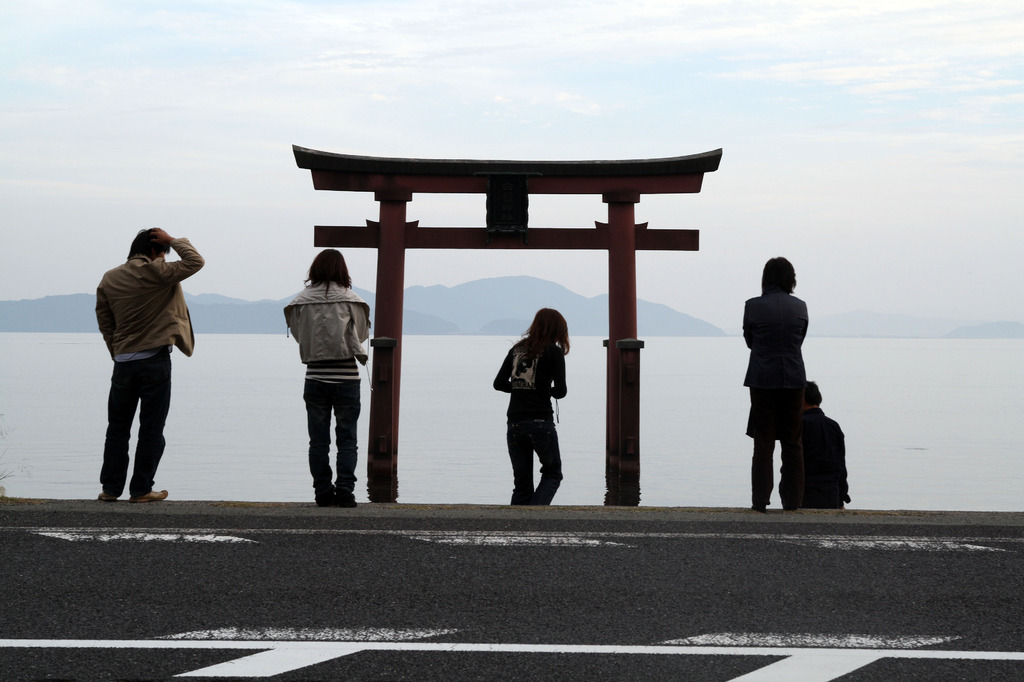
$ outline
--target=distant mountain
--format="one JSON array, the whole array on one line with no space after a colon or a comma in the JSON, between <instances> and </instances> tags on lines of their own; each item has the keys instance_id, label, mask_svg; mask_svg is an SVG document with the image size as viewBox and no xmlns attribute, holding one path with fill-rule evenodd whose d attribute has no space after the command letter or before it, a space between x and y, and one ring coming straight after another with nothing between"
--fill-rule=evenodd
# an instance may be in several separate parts
<instances>
[{"instance_id":1,"label":"distant mountain","mask_svg":"<svg viewBox=\"0 0 1024 682\"><path fill-rule=\"evenodd\" d=\"M200 333L284 334L286 329L283 309L293 296L278 300L247 301L214 294L192 295L185 293L194 327ZM15 301L0 301L0 332L98 332L95 314L95 296L90 294L74 294ZM453 323L414 311L407 310L403 319L407 334L451 334L459 332ZM372 306L373 293L356 289Z\"/></svg>"},{"instance_id":2,"label":"distant mountain","mask_svg":"<svg viewBox=\"0 0 1024 682\"><path fill-rule=\"evenodd\" d=\"M195 303L212 305L221 304L250 304L255 302L210 293L195 295L185 293L186 299L189 304ZM258 301L254 303L260 303L264 301Z\"/></svg>"},{"instance_id":3,"label":"distant mountain","mask_svg":"<svg viewBox=\"0 0 1024 682\"><path fill-rule=\"evenodd\" d=\"M238 333L247 334L276 333L285 334L286 326L282 310L291 297L279 300L262 300L253 302L230 298L214 294L206 294L195 296L185 294L195 331L205 333Z\"/></svg>"},{"instance_id":4,"label":"distant mountain","mask_svg":"<svg viewBox=\"0 0 1024 682\"><path fill-rule=\"evenodd\" d=\"M1013 322L1004 321L1002 322L994 322L975 325L961 326L946 334L943 338L960 339L1019 339L1024 338L1024 324Z\"/></svg>"},{"instance_id":5,"label":"distant mountain","mask_svg":"<svg viewBox=\"0 0 1024 682\"><path fill-rule=\"evenodd\" d=\"M453 287L435 286L415 286L405 290L404 333L425 335L472 334L518 336L527 329L536 310L542 307L554 307L564 314L573 335L607 335L607 296L583 297L557 284L531 277L502 277L475 281ZM246 301L216 294L186 295L194 327L199 333L285 333L285 323L282 310L292 296L277 300ZM30 300L0 302L0 331L47 332L93 332L97 330L94 310L95 298L87 293ZM639 336L724 336L725 332L714 326L665 306L640 300L637 304ZM374 308L376 302L374 293L356 288L357 292Z\"/></svg>"},{"instance_id":6,"label":"distant mountain","mask_svg":"<svg viewBox=\"0 0 1024 682\"><path fill-rule=\"evenodd\" d=\"M812 317L808 332L808 336L816 336L878 338L941 338L966 322L946 318L920 317L898 314L886 314L863 311L856 311L848 313L828 316Z\"/></svg>"},{"instance_id":7,"label":"distant mountain","mask_svg":"<svg viewBox=\"0 0 1024 682\"><path fill-rule=\"evenodd\" d=\"M452 321L463 334L519 335L526 331L537 310L543 307L556 308L566 317L571 334L586 336L606 336L608 332L608 295L586 298L552 282L528 276L513 276L477 280L452 287L436 286L427 287L415 286L406 290L404 302L407 311L414 310ZM638 336L726 336L725 332L710 324L662 305L638 300L637 305Z\"/></svg>"},{"instance_id":8,"label":"distant mountain","mask_svg":"<svg viewBox=\"0 0 1024 682\"><path fill-rule=\"evenodd\" d=\"M518 276L483 279L455 286L411 286L404 293L403 333L414 335L478 334L517 337L527 329L537 308L552 307L561 311L568 321L571 335L607 337L608 296L603 295L587 298L554 283L532 277ZM859 311L840 315L812 317L809 334L813 336L911 338L1024 338L1024 324L1015 322L969 323L950 319L892 315ZM247 301L215 294L186 295L195 329L200 333L285 333L283 309L294 295L277 300ZM74 294L15 301L0 301L0 332L96 332L95 297L90 294ZM657 336L726 336L724 330L660 304L637 300L638 338ZM371 307L375 306L375 293L355 288Z\"/></svg>"},{"instance_id":9,"label":"distant mountain","mask_svg":"<svg viewBox=\"0 0 1024 682\"><path fill-rule=\"evenodd\" d=\"M98 331L95 313L95 295L87 294L49 296L40 299L9 301L0 301L0 332L79 332Z\"/></svg>"}]
</instances>

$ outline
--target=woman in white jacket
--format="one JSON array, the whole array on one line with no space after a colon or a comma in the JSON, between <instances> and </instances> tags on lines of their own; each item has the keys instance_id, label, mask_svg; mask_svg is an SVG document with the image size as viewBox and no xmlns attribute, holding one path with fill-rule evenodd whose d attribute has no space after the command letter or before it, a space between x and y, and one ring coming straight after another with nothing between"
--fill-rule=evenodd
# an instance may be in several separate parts
<instances>
[{"instance_id":1,"label":"woman in white jacket","mask_svg":"<svg viewBox=\"0 0 1024 682\"><path fill-rule=\"evenodd\" d=\"M284 314L292 334L299 345L300 359L306 366L304 390L309 438L308 457L317 506L355 507L354 489L357 458L357 422L360 411L360 381L358 364L366 364L367 356L363 344L369 337L369 307L351 288L351 279L343 255L335 249L325 249L315 258L309 270L305 289L285 307ZM336 420L337 476L333 483L330 462L330 430L332 409Z\"/></svg>"}]
</instances>

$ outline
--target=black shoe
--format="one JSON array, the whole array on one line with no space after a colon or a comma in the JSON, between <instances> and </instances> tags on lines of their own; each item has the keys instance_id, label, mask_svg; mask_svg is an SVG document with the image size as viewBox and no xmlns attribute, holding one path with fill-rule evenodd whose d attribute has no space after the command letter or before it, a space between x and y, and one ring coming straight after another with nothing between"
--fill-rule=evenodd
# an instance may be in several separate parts
<instances>
[{"instance_id":1,"label":"black shoe","mask_svg":"<svg viewBox=\"0 0 1024 682\"><path fill-rule=\"evenodd\" d=\"M751 510L761 513L766 513L766 505L752 505Z\"/></svg>"},{"instance_id":2,"label":"black shoe","mask_svg":"<svg viewBox=\"0 0 1024 682\"><path fill-rule=\"evenodd\" d=\"M352 508L357 507L357 503L352 492L348 491L339 490L336 491L334 501L335 505L339 507Z\"/></svg>"},{"instance_id":3,"label":"black shoe","mask_svg":"<svg viewBox=\"0 0 1024 682\"><path fill-rule=\"evenodd\" d=\"M317 507L324 507L335 506L335 492L333 488L329 491L315 494L315 499Z\"/></svg>"}]
</instances>

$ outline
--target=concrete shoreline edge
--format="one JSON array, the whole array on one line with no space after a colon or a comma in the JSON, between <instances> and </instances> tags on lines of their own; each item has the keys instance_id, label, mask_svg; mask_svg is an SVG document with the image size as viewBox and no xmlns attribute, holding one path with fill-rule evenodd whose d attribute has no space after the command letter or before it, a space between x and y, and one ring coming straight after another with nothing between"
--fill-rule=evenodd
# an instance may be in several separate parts
<instances>
[{"instance_id":1,"label":"concrete shoreline edge","mask_svg":"<svg viewBox=\"0 0 1024 682\"><path fill-rule=\"evenodd\" d=\"M581 506L516 507L501 505L399 503L362 503L353 509L321 508L306 502L263 502L171 500L142 504L91 500L14 498L2 497L0 501L0 521L50 514L69 514L95 521L97 516L122 519L161 516L186 517L291 517L307 519L321 518L335 520L407 520L421 518L434 520L555 521L649 522L660 523L712 522L766 524L893 525L981 526L1024 527L1024 512L921 510L801 510L790 512L769 509L764 515L744 508L707 507L627 507Z\"/></svg>"}]
</instances>

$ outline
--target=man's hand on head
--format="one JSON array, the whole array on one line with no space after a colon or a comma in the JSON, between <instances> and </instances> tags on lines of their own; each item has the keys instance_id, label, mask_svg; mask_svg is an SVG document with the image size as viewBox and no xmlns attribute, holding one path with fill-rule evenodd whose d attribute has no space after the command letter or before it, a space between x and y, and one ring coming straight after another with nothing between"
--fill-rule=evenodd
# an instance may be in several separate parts
<instances>
[{"instance_id":1,"label":"man's hand on head","mask_svg":"<svg viewBox=\"0 0 1024 682\"><path fill-rule=\"evenodd\" d=\"M167 232L160 228L154 228L150 234L150 241L157 244L169 245L174 238L170 236Z\"/></svg>"}]
</instances>

